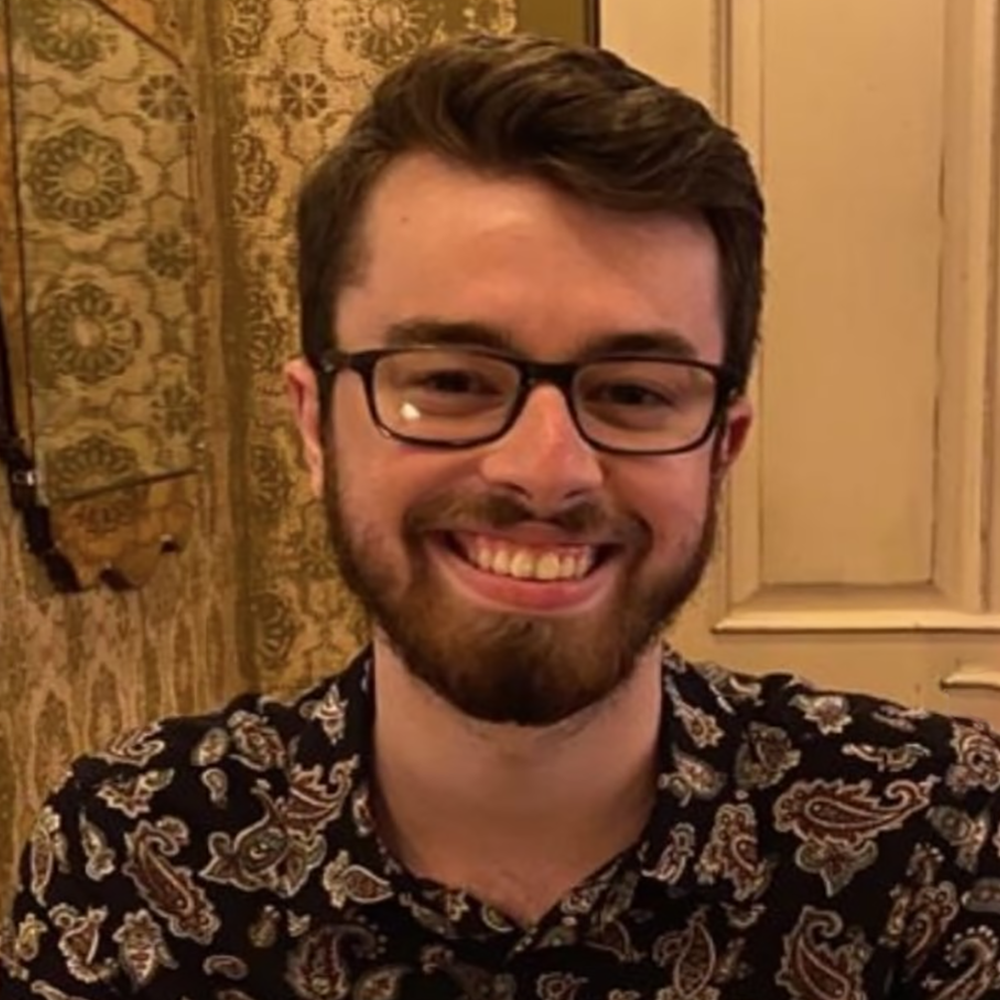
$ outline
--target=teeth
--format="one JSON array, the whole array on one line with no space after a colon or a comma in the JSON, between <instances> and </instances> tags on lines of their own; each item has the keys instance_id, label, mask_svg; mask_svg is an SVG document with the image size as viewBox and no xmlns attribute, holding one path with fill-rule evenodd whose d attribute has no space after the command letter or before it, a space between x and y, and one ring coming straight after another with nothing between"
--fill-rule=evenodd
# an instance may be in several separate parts
<instances>
[{"instance_id":1,"label":"teeth","mask_svg":"<svg viewBox=\"0 0 1000 1000\"><path fill-rule=\"evenodd\" d=\"M551 553L546 553L537 560L535 568L535 576L540 580L554 580L560 577L561 565L559 556Z\"/></svg>"},{"instance_id":2,"label":"teeth","mask_svg":"<svg viewBox=\"0 0 1000 1000\"><path fill-rule=\"evenodd\" d=\"M563 554L551 551L543 551L524 548L511 548L477 539L467 553L469 560L480 569L497 575L508 576L518 579L547 581L579 579L586 575L593 564L595 556L593 549L583 549L577 554Z\"/></svg>"},{"instance_id":3,"label":"teeth","mask_svg":"<svg viewBox=\"0 0 1000 1000\"><path fill-rule=\"evenodd\" d=\"M509 570L511 576L520 579L524 579L535 576L535 568L536 562L535 557L523 550L518 550L511 560Z\"/></svg>"}]
</instances>

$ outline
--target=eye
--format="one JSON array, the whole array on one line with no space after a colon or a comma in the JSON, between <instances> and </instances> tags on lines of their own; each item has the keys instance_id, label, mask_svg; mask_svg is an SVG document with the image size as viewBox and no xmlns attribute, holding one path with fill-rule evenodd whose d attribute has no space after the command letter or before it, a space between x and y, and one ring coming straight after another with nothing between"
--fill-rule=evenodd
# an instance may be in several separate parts
<instances>
[{"instance_id":1,"label":"eye","mask_svg":"<svg viewBox=\"0 0 1000 1000\"><path fill-rule=\"evenodd\" d=\"M469 353L442 351L413 351L391 356L382 367L376 385L380 403L386 412L403 412L419 414L422 419L464 418L502 411L509 405L517 390L517 371L506 363L491 357Z\"/></svg>"},{"instance_id":2,"label":"eye","mask_svg":"<svg viewBox=\"0 0 1000 1000\"><path fill-rule=\"evenodd\" d=\"M622 381L616 382L608 381L592 387L587 394L588 403L627 407L673 407L676 403L675 393L669 389L661 386Z\"/></svg>"},{"instance_id":3,"label":"eye","mask_svg":"<svg viewBox=\"0 0 1000 1000\"><path fill-rule=\"evenodd\" d=\"M451 368L414 373L409 380L409 388L444 395L491 395L500 391L499 387L483 373L469 369Z\"/></svg>"},{"instance_id":4,"label":"eye","mask_svg":"<svg viewBox=\"0 0 1000 1000\"><path fill-rule=\"evenodd\" d=\"M604 427L638 431L662 430L694 415L700 417L702 409L701 400L711 402L712 378L699 369L667 361L625 359L621 360L602 360L582 369L576 386L580 408L587 418Z\"/></svg>"}]
</instances>

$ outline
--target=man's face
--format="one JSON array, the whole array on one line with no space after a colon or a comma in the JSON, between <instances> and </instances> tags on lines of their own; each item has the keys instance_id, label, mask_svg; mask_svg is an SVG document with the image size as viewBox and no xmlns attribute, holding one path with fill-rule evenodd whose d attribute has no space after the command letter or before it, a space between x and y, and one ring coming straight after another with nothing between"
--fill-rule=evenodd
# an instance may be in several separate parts
<instances>
[{"instance_id":1,"label":"man's face","mask_svg":"<svg viewBox=\"0 0 1000 1000\"><path fill-rule=\"evenodd\" d=\"M750 421L744 404L732 408L720 435L696 451L669 456L629 456L597 452L579 436L560 390L549 384L534 388L516 424L498 441L454 451L393 441L372 424L360 376L350 371L337 375L325 447L316 433L315 385L301 369L296 396L313 482L324 497L343 577L373 615L377 643L459 710L478 719L534 725L550 725L601 701L629 676L663 624L678 610L700 578L711 549L718 484ZM402 331L430 325L445 336L489 337L510 352L540 361L573 361L609 350L636 334L664 335L655 358L683 352L702 361L720 362L724 347L717 252L710 230L701 221L673 216L627 216L589 207L535 180L483 175L424 154L411 154L391 166L374 191L362 231L364 265L359 280L340 292L335 333L339 348L350 353L396 344Z\"/></svg>"}]
</instances>

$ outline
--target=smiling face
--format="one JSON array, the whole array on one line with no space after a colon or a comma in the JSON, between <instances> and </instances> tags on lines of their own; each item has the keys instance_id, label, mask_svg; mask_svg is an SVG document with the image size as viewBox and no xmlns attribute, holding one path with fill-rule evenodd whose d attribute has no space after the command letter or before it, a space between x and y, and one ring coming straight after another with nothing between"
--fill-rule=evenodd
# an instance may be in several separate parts
<instances>
[{"instance_id":1,"label":"smiling face","mask_svg":"<svg viewBox=\"0 0 1000 1000\"><path fill-rule=\"evenodd\" d=\"M325 447L318 433L315 383L303 367L294 376L298 414L314 484L324 495L342 573L375 618L377 655L394 655L459 710L478 719L549 725L601 701L628 677L664 622L674 614L698 582L711 548L716 495L722 471L738 449L750 418L743 402L732 405L719 434L697 450L671 456L631 456L598 452L579 435L559 388L545 383L533 389L516 424L499 440L455 451L393 441L374 425L358 373L337 374ZM350 353L418 339L470 342L540 361L577 361L640 347L652 357L684 357L719 363L724 351L717 250L710 230L701 221L673 216L627 216L586 205L534 179L487 176L424 154L411 154L392 164L375 189L362 229L363 265L359 278L339 294L336 336L339 349Z\"/></svg>"}]
</instances>

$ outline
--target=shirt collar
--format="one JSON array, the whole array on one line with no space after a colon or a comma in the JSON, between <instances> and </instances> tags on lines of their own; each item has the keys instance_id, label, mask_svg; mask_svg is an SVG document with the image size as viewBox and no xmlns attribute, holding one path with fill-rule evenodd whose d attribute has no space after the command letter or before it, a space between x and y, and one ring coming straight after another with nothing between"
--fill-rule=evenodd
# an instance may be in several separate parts
<instances>
[{"instance_id":1,"label":"shirt collar","mask_svg":"<svg viewBox=\"0 0 1000 1000\"><path fill-rule=\"evenodd\" d=\"M666 647L661 661L665 697L659 735L657 796L646 830L636 846L584 885L583 894L597 898L610 881L623 879L633 886L644 879L660 885L671 899L697 894L717 902L733 898L732 879L711 877L710 839L725 809L750 808L734 787L735 763L740 751L743 707L759 695L755 682L738 680L720 668L694 666ZM334 907L379 902L395 897L422 923L447 938L515 930L501 915L470 903L464 894L441 890L405 871L386 850L375 832L371 796L374 671L371 647L361 651L343 672L334 676L300 707L307 721L295 753L300 765L323 764L331 778L350 783L343 793L344 807L328 826L329 861L322 870L323 887ZM616 919L618 907L608 898L595 909L595 919L605 922ZM610 894L621 901L629 894Z\"/></svg>"},{"instance_id":2,"label":"shirt collar","mask_svg":"<svg viewBox=\"0 0 1000 1000\"><path fill-rule=\"evenodd\" d=\"M676 898L696 893L716 901L729 894L729 881L708 878L707 849L722 812L744 798L735 787L735 762L740 751L744 706L760 693L753 685L742 685L721 668L695 666L665 647L662 662L664 693L659 742L659 769L656 803L636 854L642 877L661 883L670 896Z\"/></svg>"}]
</instances>

